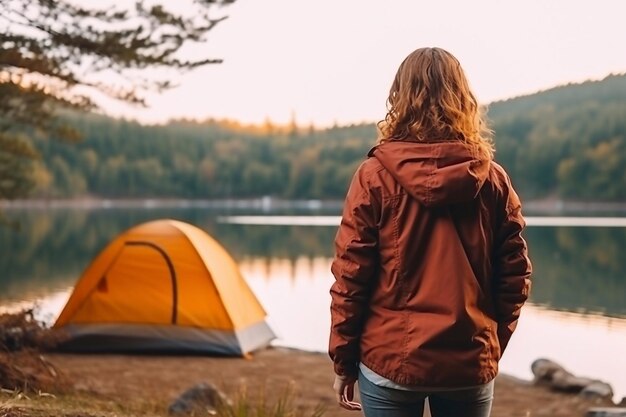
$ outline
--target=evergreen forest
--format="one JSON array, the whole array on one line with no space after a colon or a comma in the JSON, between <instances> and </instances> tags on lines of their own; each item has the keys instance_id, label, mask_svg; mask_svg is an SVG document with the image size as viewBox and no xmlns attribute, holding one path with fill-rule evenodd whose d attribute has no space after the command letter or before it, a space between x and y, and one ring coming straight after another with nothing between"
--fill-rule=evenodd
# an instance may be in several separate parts
<instances>
[{"instance_id":1,"label":"evergreen forest","mask_svg":"<svg viewBox=\"0 0 626 417\"><path fill-rule=\"evenodd\" d=\"M32 168L33 198L180 198L207 199L271 197L287 199L342 199L351 176L376 140L375 123L325 128L298 125L295 121L286 126L278 126L269 121L262 125L250 126L227 120L188 121L178 120L162 125L142 125L134 121L116 119L93 113L65 113L64 118L81 132L83 139L77 143L67 143L41 133L25 132L41 155ZM495 132L496 158L508 171L522 197L535 199L548 198L582 201L626 201L626 75L611 75L602 80L562 86L534 94L489 104L488 117Z\"/></svg>"}]
</instances>

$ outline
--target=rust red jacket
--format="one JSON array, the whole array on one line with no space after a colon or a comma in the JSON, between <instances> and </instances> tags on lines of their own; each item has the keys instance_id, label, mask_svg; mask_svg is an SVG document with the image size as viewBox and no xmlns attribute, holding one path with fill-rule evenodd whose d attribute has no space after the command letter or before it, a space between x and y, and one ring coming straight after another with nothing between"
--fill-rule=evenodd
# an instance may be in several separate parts
<instances>
[{"instance_id":1,"label":"rust red jacket","mask_svg":"<svg viewBox=\"0 0 626 417\"><path fill-rule=\"evenodd\" d=\"M356 375L359 360L375 372L400 384L439 387L469 386L488 382L496 376L500 357L516 326L521 308L529 293L531 268L526 244L521 235L524 225L520 201L502 167L495 163L477 161L460 141L438 142L390 141L373 148L354 176L346 198L342 219L335 241L336 255L331 268L336 280L331 289L331 330L329 352L338 375Z\"/></svg>"}]
</instances>

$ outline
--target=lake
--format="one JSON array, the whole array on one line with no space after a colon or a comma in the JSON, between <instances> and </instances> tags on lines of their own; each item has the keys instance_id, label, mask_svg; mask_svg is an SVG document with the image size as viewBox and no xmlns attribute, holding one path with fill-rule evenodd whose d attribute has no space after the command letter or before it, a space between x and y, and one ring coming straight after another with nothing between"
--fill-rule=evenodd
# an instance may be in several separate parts
<instances>
[{"instance_id":1,"label":"lake","mask_svg":"<svg viewBox=\"0 0 626 417\"><path fill-rule=\"evenodd\" d=\"M12 209L5 214L20 223L20 231L0 227L0 309L5 311L36 304L39 317L51 324L64 305L76 280L92 258L117 234L141 222L159 218L174 218L191 223L205 230L224 245L238 262L243 275L268 312L268 321L279 337L275 344L316 351L326 351L329 323L329 288L333 280L330 270L334 236L338 219L336 210L293 208L270 213L245 209L218 210L210 207L159 207L147 208L136 207L95 209L48 208ZM555 360L576 374L605 380L613 386L617 400L626 395L626 367L622 357L626 349L626 220L622 218L529 217L529 226L525 234L534 266L533 289L529 305L524 309L519 326L501 362L503 372L526 379L531 379L530 363L543 356Z\"/></svg>"}]
</instances>

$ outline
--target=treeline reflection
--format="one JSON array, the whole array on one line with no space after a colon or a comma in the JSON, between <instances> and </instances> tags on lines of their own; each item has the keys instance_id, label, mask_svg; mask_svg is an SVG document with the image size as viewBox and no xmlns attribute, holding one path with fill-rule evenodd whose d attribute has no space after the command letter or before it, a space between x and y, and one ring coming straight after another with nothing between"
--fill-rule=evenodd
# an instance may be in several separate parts
<instances>
[{"instance_id":1,"label":"treeline reflection","mask_svg":"<svg viewBox=\"0 0 626 417\"><path fill-rule=\"evenodd\" d=\"M526 238L529 244L534 270L532 300L537 303L568 311L590 311L603 313L607 315L626 316L626 257L623 252L626 247L626 228L554 227L531 227L526 230Z\"/></svg>"},{"instance_id":2,"label":"treeline reflection","mask_svg":"<svg viewBox=\"0 0 626 417\"><path fill-rule=\"evenodd\" d=\"M139 223L158 218L174 218L192 223L206 231L223 244L238 261L265 258L269 264L275 258L296 264L302 258L319 259L332 257L335 227L239 225L216 222L219 214L202 209L183 209L123 210L111 209L106 210L91 210L27 211L11 214L21 225L20 232L0 227L0 302L18 298L26 294L43 294L72 285L89 262L117 234ZM535 269L532 301L555 309L582 312L596 312L613 316L626 316L626 257L622 254L626 246L626 228L598 228L530 227L526 232Z\"/></svg>"}]
</instances>

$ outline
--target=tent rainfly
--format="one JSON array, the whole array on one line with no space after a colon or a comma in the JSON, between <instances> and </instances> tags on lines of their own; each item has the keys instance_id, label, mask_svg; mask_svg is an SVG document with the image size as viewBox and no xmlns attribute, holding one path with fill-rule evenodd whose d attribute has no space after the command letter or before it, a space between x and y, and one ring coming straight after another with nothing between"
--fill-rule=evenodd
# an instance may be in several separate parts
<instances>
[{"instance_id":1,"label":"tent rainfly","mask_svg":"<svg viewBox=\"0 0 626 417\"><path fill-rule=\"evenodd\" d=\"M119 235L96 257L78 281L71 296L53 327L65 330L70 336L61 346L62 350L89 352L115 351L134 352L189 352L228 355L242 355L267 345L275 336L265 321L265 312L253 293L242 277L235 262L223 247L202 230L187 223L168 219L153 221L136 226Z\"/></svg>"}]
</instances>

